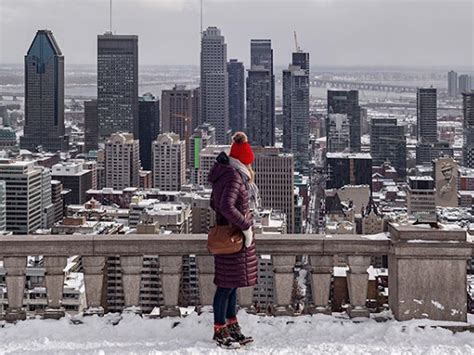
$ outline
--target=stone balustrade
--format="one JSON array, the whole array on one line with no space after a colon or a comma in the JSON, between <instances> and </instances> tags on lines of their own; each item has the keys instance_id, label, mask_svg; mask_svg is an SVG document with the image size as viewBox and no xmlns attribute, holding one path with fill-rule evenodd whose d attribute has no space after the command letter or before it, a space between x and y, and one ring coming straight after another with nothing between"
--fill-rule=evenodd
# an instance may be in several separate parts
<instances>
[{"instance_id":1,"label":"stone balustrade","mask_svg":"<svg viewBox=\"0 0 474 355\"><path fill-rule=\"evenodd\" d=\"M413 227L390 226L390 238L353 235L261 235L256 237L258 253L271 255L274 274L274 315L292 315L292 297L296 257L303 254L309 256L312 288L312 301L308 308L311 313L330 313L330 295L334 256L345 259L349 268L347 277L350 305L348 312L351 317L368 317L368 311L366 307L368 276L367 272L372 256L389 255L389 303L395 317L400 320L415 318L427 318L441 320L466 321L467 306L466 279L467 262L473 254L473 242L466 240L466 233L462 231L426 230L413 231ZM44 262L48 307L44 317L57 318L64 314L61 305L64 277L63 271L68 256L81 255L87 305L85 314L103 313L104 270L107 257L120 255L120 261L125 308L136 311L139 303L140 281L144 255L159 255L163 305L160 309L160 316L179 316L178 304L182 259L183 255L195 255L199 277L200 302L202 306L211 305L215 287L213 283L214 264L212 256L207 252L206 235L66 235L30 236L0 236L0 257L6 270L6 282L9 306L5 317L8 322L26 318L23 303L27 256L42 255ZM252 308L252 289L239 289L239 302L241 307Z\"/></svg>"}]
</instances>

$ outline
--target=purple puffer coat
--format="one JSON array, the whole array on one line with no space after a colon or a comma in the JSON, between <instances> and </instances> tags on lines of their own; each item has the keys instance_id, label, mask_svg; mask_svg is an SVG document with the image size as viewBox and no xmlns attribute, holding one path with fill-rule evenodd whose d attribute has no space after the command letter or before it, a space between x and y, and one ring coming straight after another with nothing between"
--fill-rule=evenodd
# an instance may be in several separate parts
<instances>
[{"instance_id":1,"label":"purple puffer coat","mask_svg":"<svg viewBox=\"0 0 474 355\"><path fill-rule=\"evenodd\" d=\"M216 224L223 225L231 224L237 226L242 230L250 228L253 224L252 218L249 212L249 198L248 193L242 178L235 168L229 165L227 156L221 153L212 169L210 171L208 179L212 185L211 206L216 211ZM252 286L257 283L257 258L256 253L255 242L254 240L249 248L243 247L240 251L234 254L222 255L215 255L215 273L214 282L218 287L229 288L234 288Z\"/></svg>"}]
</instances>

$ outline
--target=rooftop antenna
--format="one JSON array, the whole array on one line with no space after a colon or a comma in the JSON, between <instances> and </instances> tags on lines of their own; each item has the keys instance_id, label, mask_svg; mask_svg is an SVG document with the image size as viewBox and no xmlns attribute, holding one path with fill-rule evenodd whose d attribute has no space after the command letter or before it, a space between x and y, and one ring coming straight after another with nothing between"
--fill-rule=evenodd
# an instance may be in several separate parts
<instances>
[{"instance_id":1,"label":"rooftop antenna","mask_svg":"<svg viewBox=\"0 0 474 355\"><path fill-rule=\"evenodd\" d=\"M111 34L113 33L112 26L112 0L110 0L109 3L109 30Z\"/></svg>"},{"instance_id":2,"label":"rooftop antenna","mask_svg":"<svg viewBox=\"0 0 474 355\"><path fill-rule=\"evenodd\" d=\"M200 35L202 35L203 31L203 0L200 0Z\"/></svg>"}]
</instances>

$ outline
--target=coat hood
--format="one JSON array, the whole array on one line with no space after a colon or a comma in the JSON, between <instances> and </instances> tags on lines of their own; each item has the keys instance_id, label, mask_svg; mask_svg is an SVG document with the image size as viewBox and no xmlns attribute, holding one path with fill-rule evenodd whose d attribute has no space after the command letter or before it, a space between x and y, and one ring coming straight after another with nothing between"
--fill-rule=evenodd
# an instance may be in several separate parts
<instances>
[{"instance_id":1,"label":"coat hood","mask_svg":"<svg viewBox=\"0 0 474 355\"><path fill-rule=\"evenodd\" d=\"M216 161L214 165L211 169L208 176L208 181L212 184L223 176L227 174L235 174L236 172L235 168L232 167L229 163L229 159L225 152L223 152L219 154L219 155L216 159Z\"/></svg>"}]
</instances>

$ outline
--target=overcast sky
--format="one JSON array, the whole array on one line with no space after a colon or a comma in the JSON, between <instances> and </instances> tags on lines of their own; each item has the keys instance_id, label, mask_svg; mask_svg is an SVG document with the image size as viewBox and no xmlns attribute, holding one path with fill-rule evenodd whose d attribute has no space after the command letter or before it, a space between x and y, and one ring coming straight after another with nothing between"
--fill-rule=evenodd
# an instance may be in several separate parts
<instances>
[{"instance_id":1,"label":"overcast sky","mask_svg":"<svg viewBox=\"0 0 474 355\"><path fill-rule=\"evenodd\" d=\"M272 38L275 64L282 65L287 64L294 47L293 31L297 30L300 46L311 53L312 65L397 65L474 67L474 0L236 0L204 0L204 26L214 25L220 27L228 45L228 57L249 62L249 42L251 38ZM0 63L21 63L37 29L47 28L52 30L66 58L66 63L94 64L96 60L96 35L108 29L109 0L0 0ZM119 34L137 34L139 38L139 55L141 64L199 64L199 0L113 0L114 30Z\"/></svg>"}]
</instances>

